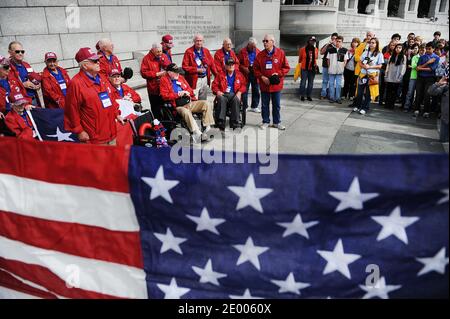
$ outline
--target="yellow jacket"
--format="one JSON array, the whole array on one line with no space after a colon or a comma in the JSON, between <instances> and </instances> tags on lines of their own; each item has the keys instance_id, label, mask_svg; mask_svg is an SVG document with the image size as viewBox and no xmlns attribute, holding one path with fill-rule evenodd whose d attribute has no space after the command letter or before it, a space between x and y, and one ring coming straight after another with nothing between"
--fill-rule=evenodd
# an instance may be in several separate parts
<instances>
[{"instance_id":1,"label":"yellow jacket","mask_svg":"<svg viewBox=\"0 0 450 319\"><path fill-rule=\"evenodd\" d=\"M361 67L359 64L360 59L366 48L367 44L366 42L361 42L355 50L354 58L355 64L355 75L357 75L359 76L361 71Z\"/></svg>"}]
</instances>

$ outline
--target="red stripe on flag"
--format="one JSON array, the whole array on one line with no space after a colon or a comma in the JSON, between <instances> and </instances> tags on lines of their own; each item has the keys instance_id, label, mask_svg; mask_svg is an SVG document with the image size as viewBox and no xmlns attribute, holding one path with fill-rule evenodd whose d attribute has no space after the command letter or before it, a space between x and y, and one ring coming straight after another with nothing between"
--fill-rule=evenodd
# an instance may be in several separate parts
<instances>
[{"instance_id":1,"label":"red stripe on flag","mask_svg":"<svg viewBox=\"0 0 450 319\"><path fill-rule=\"evenodd\" d=\"M27 264L19 261L9 260L0 257L0 268L16 275L24 279L32 282L49 290L57 295L69 298L88 299L118 299L118 297L108 295L76 288L68 288L63 280L50 271L46 268L38 265Z\"/></svg>"},{"instance_id":2,"label":"red stripe on flag","mask_svg":"<svg viewBox=\"0 0 450 319\"><path fill-rule=\"evenodd\" d=\"M128 171L129 147L93 146L95 145L54 142L42 142L23 140L7 137L0 137L0 173L7 174L54 183L96 188L109 191L128 193ZM33 155L28 158L24 158L24 154Z\"/></svg>"},{"instance_id":3,"label":"red stripe on flag","mask_svg":"<svg viewBox=\"0 0 450 319\"><path fill-rule=\"evenodd\" d=\"M0 235L10 239L22 242L39 248L52 250L78 256L122 264L143 269L143 260L141 249L140 237L138 232L127 232L113 231L98 227L69 223L52 221L0 211Z\"/></svg>"},{"instance_id":4,"label":"red stripe on flag","mask_svg":"<svg viewBox=\"0 0 450 319\"><path fill-rule=\"evenodd\" d=\"M6 288L20 292L40 298L51 299L56 299L57 297L49 292L43 291L28 285L15 278L10 274L4 271L0 270L0 286L6 287Z\"/></svg>"}]
</instances>

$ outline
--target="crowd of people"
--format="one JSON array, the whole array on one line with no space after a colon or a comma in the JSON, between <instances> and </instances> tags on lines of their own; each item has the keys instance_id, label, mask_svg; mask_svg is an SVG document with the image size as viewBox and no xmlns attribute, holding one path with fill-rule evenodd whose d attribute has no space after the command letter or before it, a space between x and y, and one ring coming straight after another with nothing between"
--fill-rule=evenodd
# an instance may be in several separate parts
<instances>
[{"instance_id":1,"label":"crowd of people","mask_svg":"<svg viewBox=\"0 0 450 319\"><path fill-rule=\"evenodd\" d=\"M322 83L320 99L335 103L342 104L343 99L353 100L349 105L354 111L364 116L369 111L371 102L377 102L379 106L389 109L394 109L397 103L405 113L412 112L414 117L422 116L428 119L433 112L439 116L441 112L439 96L432 96L430 87L435 83L441 86L448 85L448 65L449 51L448 42L442 38L439 31L434 33L433 40L425 43L423 38L412 33L408 34L406 42L401 42L401 35L397 33L391 36L391 42L382 48L374 32L369 31L362 41L358 38L353 38L348 49L343 46L344 38L336 33L332 34L330 40L319 51L316 45L316 38L312 36L308 40L306 45L299 50L299 62L301 69L300 97L303 102L305 98L311 101L315 74L319 73L318 63L319 53L323 56L322 63Z\"/></svg>"},{"instance_id":2,"label":"crowd of people","mask_svg":"<svg viewBox=\"0 0 450 319\"><path fill-rule=\"evenodd\" d=\"M187 124L195 143L208 139L208 133L213 126L224 132L228 114L231 129L242 128L241 106L251 112L261 113L260 129L275 128L281 130L286 129L281 120L281 93L290 67L283 50L275 45L275 37L269 34L264 36L262 50L257 48L257 39L250 38L246 46L235 54L231 38L224 39L223 44L213 55L204 45L204 37L199 34L194 37L192 46L186 49L181 66L174 64L171 50L175 44L171 35L165 35L160 43L154 43L148 53L141 62L140 75L146 80L149 99L154 118L164 121L163 105L172 104L172 110ZM301 70L300 99L311 101L315 75L319 73L318 60L322 56L322 83L320 99L339 104L345 99L352 100L350 107L361 115L367 114L372 102L389 109L394 109L396 104L406 112L412 112L413 116L428 118L433 113L440 113L440 98L448 95L448 90L443 90L448 84L448 42L441 38L440 32L435 32L433 40L426 43L422 37L410 33L405 42L401 43L401 35L394 33L389 44L382 48L374 32L368 31L364 40L353 38L348 49L344 45L345 38L334 32L328 43L319 49L315 37L311 36L304 47L299 50L299 66ZM95 44L96 52L87 47L80 48L74 57L79 65L79 72L71 79L66 70L58 65L58 56L53 52L46 53L44 59L46 66L42 72L36 72L25 60L25 50L20 42L14 40L8 46L9 57L0 57L0 133L14 135L20 138L35 138L36 134L33 124L26 111L36 107L63 108L65 129L78 135L80 142L97 144L116 145L117 123L126 123L120 112L118 101L122 99L137 104L142 103L139 94L126 84L130 71L122 68L120 61L114 53L114 44L108 39L102 39ZM198 125L192 113L201 113L202 127ZM209 88L215 96L214 104L207 101ZM251 102L247 101L251 86ZM448 128L448 111L446 122Z\"/></svg>"},{"instance_id":3,"label":"crowd of people","mask_svg":"<svg viewBox=\"0 0 450 319\"><path fill-rule=\"evenodd\" d=\"M275 46L275 37L269 34L264 37L263 43L264 49L258 50L256 38L250 38L247 45L237 55L232 49L233 45L231 39L224 39L222 47L213 54L203 44L205 39L198 33L193 40L193 45L185 51L181 67L176 65L172 60L173 37L169 34L164 36L161 43L155 43L141 62L140 75L146 80L149 99L153 116L158 120L164 120L163 106L169 104L186 124L192 134L193 140L197 143L208 139L208 132L214 126L224 132L227 117L230 113L230 128L234 130L242 128L242 120L240 114L241 104L246 110L248 106L248 92L251 86L252 98L249 110L261 114L262 121L259 127L264 130L269 126L283 131L286 127L281 124L280 105L284 79L290 68L283 50ZM79 72L71 79L66 70L58 66L58 56L53 52L46 53L44 59L46 66L42 72L36 72L25 60L25 51L21 43L17 41L11 42L8 47L9 57L0 57L0 133L14 135L20 138L36 138L35 128L27 110L37 107L64 109L64 124L66 130L77 134L80 142L97 144L116 145L117 130L116 123L126 123L120 112L119 100L123 99L138 104L142 101L140 95L126 84L130 72L122 68L120 61L114 53L114 46L110 39L102 39L95 44L96 52L87 47L80 48L74 57L79 65ZM216 98L213 104L207 101L207 97L210 87ZM192 113L202 114L202 127L199 127ZM272 119L271 121L270 103L272 103ZM260 99L263 105L259 109Z\"/></svg>"}]
</instances>

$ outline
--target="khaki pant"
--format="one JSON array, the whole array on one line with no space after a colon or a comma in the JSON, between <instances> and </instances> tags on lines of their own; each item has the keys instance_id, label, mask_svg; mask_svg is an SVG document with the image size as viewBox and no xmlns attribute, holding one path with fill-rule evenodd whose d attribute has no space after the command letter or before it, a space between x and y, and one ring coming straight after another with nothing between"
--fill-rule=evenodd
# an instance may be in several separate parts
<instances>
[{"instance_id":1,"label":"khaki pant","mask_svg":"<svg viewBox=\"0 0 450 319\"><path fill-rule=\"evenodd\" d=\"M194 91L195 96L196 96L199 101L203 100L207 100L208 84L207 76L203 77L205 78L198 78L196 85L196 89Z\"/></svg>"},{"instance_id":2,"label":"khaki pant","mask_svg":"<svg viewBox=\"0 0 450 319\"><path fill-rule=\"evenodd\" d=\"M206 101L193 101L188 105L181 107L176 108L179 115L183 118L191 132L199 132L200 128L193 117L192 113L202 113L202 122L204 126L211 126L215 124L213 116L213 112L212 105Z\"/></svg>"}]
</instances>

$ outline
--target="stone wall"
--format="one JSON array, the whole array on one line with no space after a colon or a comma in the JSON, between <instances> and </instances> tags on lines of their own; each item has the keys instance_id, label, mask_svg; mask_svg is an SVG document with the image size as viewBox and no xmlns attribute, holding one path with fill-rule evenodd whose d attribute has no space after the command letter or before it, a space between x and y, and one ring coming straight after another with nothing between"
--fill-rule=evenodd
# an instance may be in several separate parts
<instances>
[{"instance_id":1,"label":"stone wall","mask_svg":"<svg viewBox=\"0 0 450 319\"><path fill-rule=\"evenodd\" d=\"M73 56L80 47L95 47L96 42L103 37L111 38L115 46L115 52L121 60L134 59L133 52L148 51L152 43L161 41L162 35L169 33L175 36L174 54L181 55L192 42L193 35L199 32L205 34L205 46L213 50L220 48L225 37L234 35L235 3L228 1L192 1L170 0L0 0L0 55L7 55L7 44L14 40L21 41L26 51L26 58L38 71L44 67L43 60L45 52L54 51L59 57L61 67L70 68L77 66ZM79 24L76 28L66 22L73 17L73 9L68 5L76 5L79 9ZM176 61L180 60L181 56L176 56Z\"/></svg>"}]
</instances>

